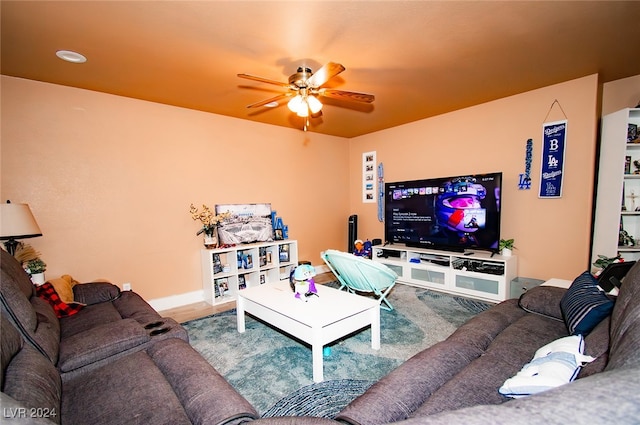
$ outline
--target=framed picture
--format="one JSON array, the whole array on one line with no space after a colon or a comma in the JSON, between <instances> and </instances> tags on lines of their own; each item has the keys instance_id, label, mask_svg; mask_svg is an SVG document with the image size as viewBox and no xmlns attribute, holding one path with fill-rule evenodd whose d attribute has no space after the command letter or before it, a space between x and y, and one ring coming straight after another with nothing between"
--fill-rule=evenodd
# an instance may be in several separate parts
<instances>
[{"instance_id":1,"label":"framed picture","mask_svg":"<svg viewBox=\"0 0 640 425\"><path fill-rule=\"evenodd\" d=\"M280 262L289 262L290 260L289 246L287 245L281 245L279 249L279 258Z\"/></svg>"},{"instance_id":2,"label":"framed picture","mask_svg":"<svg viewBox=\"0 0 640 425\"><path fill-rule=\"evenodd\" d=\"M230 213L230 217L222 221L218 227L218 235L220 243L226 245L234 245L245 243L262 242L272 240L273 236L273 230L271 208L271 204L219 204L215 206L216 215L227 212Z\"/></svg>"},{"instance_id":3,"label":"framed picture","mask_svg":"<svg viewBox=\"0 0 640 425\"><path fill-rule=\"evenodd\" d=\"M267 264L267 252L265 247L260 247L259 249L259 253L260 267L266 266Z\"/></svg>"},{"instance_id":4,"label":"framed picture","mask_svg":"<svg viewBox=\"0 0 640 425\"><path fill-rule=\"evenodd\" d=\"M277 240L282 240L284 239L283 234L283 230L281 229L275 229L274 232L274 239Z\"/></svg>"},{"instance_id":5,"label":"framed picture","mask_svg":"<svg viewBox=\"0 0 640 425\"><path fill-rule=\"evenodd\" d=\"M375 150L370 152L366 152L362 154L362 197L362 203L374 203L377 201L376 194L376 154Z\"/></svg>"},{"instance_id":6,"label":"framed picture","mask_svg":"<svg viewBox=\"0 0 640 425\"><path fill-rule=\"evenodd\" d=\"M229 290L228 284L228 280L226 278L223 278L219 279L215 279L214 284L214 294L215 298L222 297L226 294L225 293Z\"/></svg>"}]
</instances>

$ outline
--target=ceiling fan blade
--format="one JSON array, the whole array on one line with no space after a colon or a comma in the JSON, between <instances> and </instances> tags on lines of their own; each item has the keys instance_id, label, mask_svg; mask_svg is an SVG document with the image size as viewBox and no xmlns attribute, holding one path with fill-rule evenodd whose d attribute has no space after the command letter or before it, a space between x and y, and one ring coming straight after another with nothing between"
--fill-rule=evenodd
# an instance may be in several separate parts
<instances>
[{"instance_id":1,"label":"ceiling fan blade","mask_svg":"<svg viewBox=\"0 0 640 425\"><path fill-rule=\"evenodd\" d=\"M371 103L375 100L375 96L370 94L361 93L331 89L318 89L318 95L336 99L369 103Z\"/></svg>"},{"instance_id":2,"label":"ceiling fan blade","mask_svg":"<svg viewBox=\"0 0 640 425\"><path fill-rule=\"evenodd\" d=\"M320 87L332 78L345 70L345 67L342 65L337 63L329 62L323 66L317 71L307 80L307 84L309 87L316 88Z\"/></svg>"},{"instance_id":3,"label":"ceiling fan blade","mask_svg":"<svg viewBox=\"0 0 640 425\"><path fill-rule=\"evenodd\" d=\"M242 74L237 74L238 77L265 83L272 84L287 88L291 88L291 85L289 83L281 82L264 78L262 77L255 76L248 74L240 73Z\"/></svg>"},{"instance_id":4,"label":"ceiling fan blade","mask_svg":"<svg viewBox=\"0 0 640 425\"><path fill-rule=\"evenodd\" d=\"M293 91L288 93L284 93L274 97L258 102L248 105L247 108L255 108L259 107L264 106L270 103L278 103L278 106L280 106L279 102L284 99L293 95Z\"/></svg>"}]
</instances>

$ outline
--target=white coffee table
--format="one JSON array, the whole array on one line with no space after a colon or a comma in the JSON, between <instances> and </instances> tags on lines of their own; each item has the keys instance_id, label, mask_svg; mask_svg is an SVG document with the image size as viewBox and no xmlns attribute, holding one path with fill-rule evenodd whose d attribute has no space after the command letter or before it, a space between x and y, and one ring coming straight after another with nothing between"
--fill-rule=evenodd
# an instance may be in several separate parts
<instances>
[{"instance_id":1,"label":"white coffee table","mask_svg":"<svg viewBox=\"0 0 640 425\"><path fill-rule=\"evenodd\" d=\"M250 314L311 345L313 369L313 382L323 382L323 349L325 345L360 329L371 326L371 347L376 350L380 348L380 307L376 300L317 284L318 297L313 296L306 302L295 298L287 280L274 283L269 283L239 291L237 299L237 328L240 333L245 333L245 312Z\"/></svg>"}]
</instances>

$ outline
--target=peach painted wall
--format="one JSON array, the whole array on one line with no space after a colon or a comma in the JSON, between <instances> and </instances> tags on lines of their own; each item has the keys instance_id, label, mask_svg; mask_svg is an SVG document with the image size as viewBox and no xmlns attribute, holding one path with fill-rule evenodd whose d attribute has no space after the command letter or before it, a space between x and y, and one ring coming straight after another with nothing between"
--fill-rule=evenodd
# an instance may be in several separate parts
<instances>
[{"instance_id":1,"label":"peach painted wall","mask_svg":"<svg viewBox=\"0 0 640 425\"><path fill-rule=\"evenodd\" d=\"M640 104L640 75L637 75L603 84L602 117L625 108L632 108L639 104Z\"/></svg>"},{"instance_id":2,"label":"peach painted wall","mask_svg":"<svg viewBox=\"0 0 640 425\"><path fill-rule=\"evenodd\" d=\"M361 184L362 152L377 151L377 162L383 162L386 182L471 173L503 171L502 214L502 238L515 238L520 276L548 279L552 277L572 279L587 268L589 259L591 215L595 155L598 79L597 75L593 75L487 103L361 137L352 140L350 156L350 213L358 214L360 238L384 238L383 224L378 221L376 204L362 204ZM561 199L538 199L542 126L543 122L564 119L563 110L568 120L568 137L566 146L563 191ZM525 143L530 137L534 142L531 190L517 190L518 176L525 171ZM556 98L562 107L550 108Z\"/></svg>"},{"instance_id":3,"label":"peach painted wall","mask_svg":"<svg viewBox=\"0 0 640 425\"><path fill-rule=\"evenodd\" d=\"M189 204L244 203L269 202L290 227L290 238L299 240L299 257L321 265L319 253L343 238L348 210L348 140L256 123L195 111L67 87L2 76L1 199L29 203L44 235L27 241L39 250L48 266L47 278L67 273L82 281L104 278L120 285L126 281L147 300L201 290L200 252L203 237L194 235L200 226L189 215Z\"/></svg>"},{"instance_id":4,"label":"peach painted wall","mask_svg":"<svg viewBox=\"0 0 640 425\"><path fill-rule=\"evenodd\" d=\"M49 264L48 277L69 273L81 280L107 278L118 284L129 282L147 300L201 290L199 252L202 240L194 235L198 227L188 216L189 203L270 202L291 228L291 237L299 241L300 257L322 265L318 253L327 248L345 249L347 216L359 214L359 237L383 237L383 225L377 222L376 204L361 204L361 152L377 150L378 160L384 162L387 181L500 170L505 173L503 235L516 238L521 276L572 278L587 266L596 129L597 76L586 77L350 140L286 129L126 98L3 76L1 82L2 105L0 199L30 203L45 236L30 240ZM569 119L566 172L563 199L539 200L535 191L516 190L517 175L524 171L524 146L527 138L534 138L533 183L539 183L541 125L554 99L558 99ZM630 90L637 94L638 76L604 85L604 104L622 105ZM438 159L463 150L473 152L468 161L443 161ZM548 116L552 120L564 118L556 106Z\"/></svg>"}]
</instances>

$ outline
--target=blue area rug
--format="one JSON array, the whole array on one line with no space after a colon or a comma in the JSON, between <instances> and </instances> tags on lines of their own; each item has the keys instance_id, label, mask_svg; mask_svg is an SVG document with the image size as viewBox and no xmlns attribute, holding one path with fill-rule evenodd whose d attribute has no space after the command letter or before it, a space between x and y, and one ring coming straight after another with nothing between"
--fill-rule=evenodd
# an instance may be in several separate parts
<instances>
[{"instance_id":1,"label":"blue area rug","mask_svg":"<svg viewBox=\"0 0 640 425\"><path fill-rule=\"evenodd\" d=\"M316 383L299 389L279 401L261 416L266 417L293 416L308 416L328 418L333 418L351 401L366 391L374 382L365 380L356 380L344 379Z\"/></svg>"},{"instance_id":2,"label":"blue area rug","mask_svg":"<svg viewBox=\"0 0 640 425\"><path fill-rule=\"evenodd\" d=\"M388 298L396 310L390 312L381 309L381 350L371 349L371 332L368 328L330 344L331 354L324 358L324 383L312 383L311 347L259 321L247 316L245 334L237 333L235 310L184 323L189 334L191 345L207 359L262 415L302 414L314 416L331 417L375 382L416 353L444 339L467 320L491 305L487 303L397 284Z\"/></svg>"}]
</instances>

